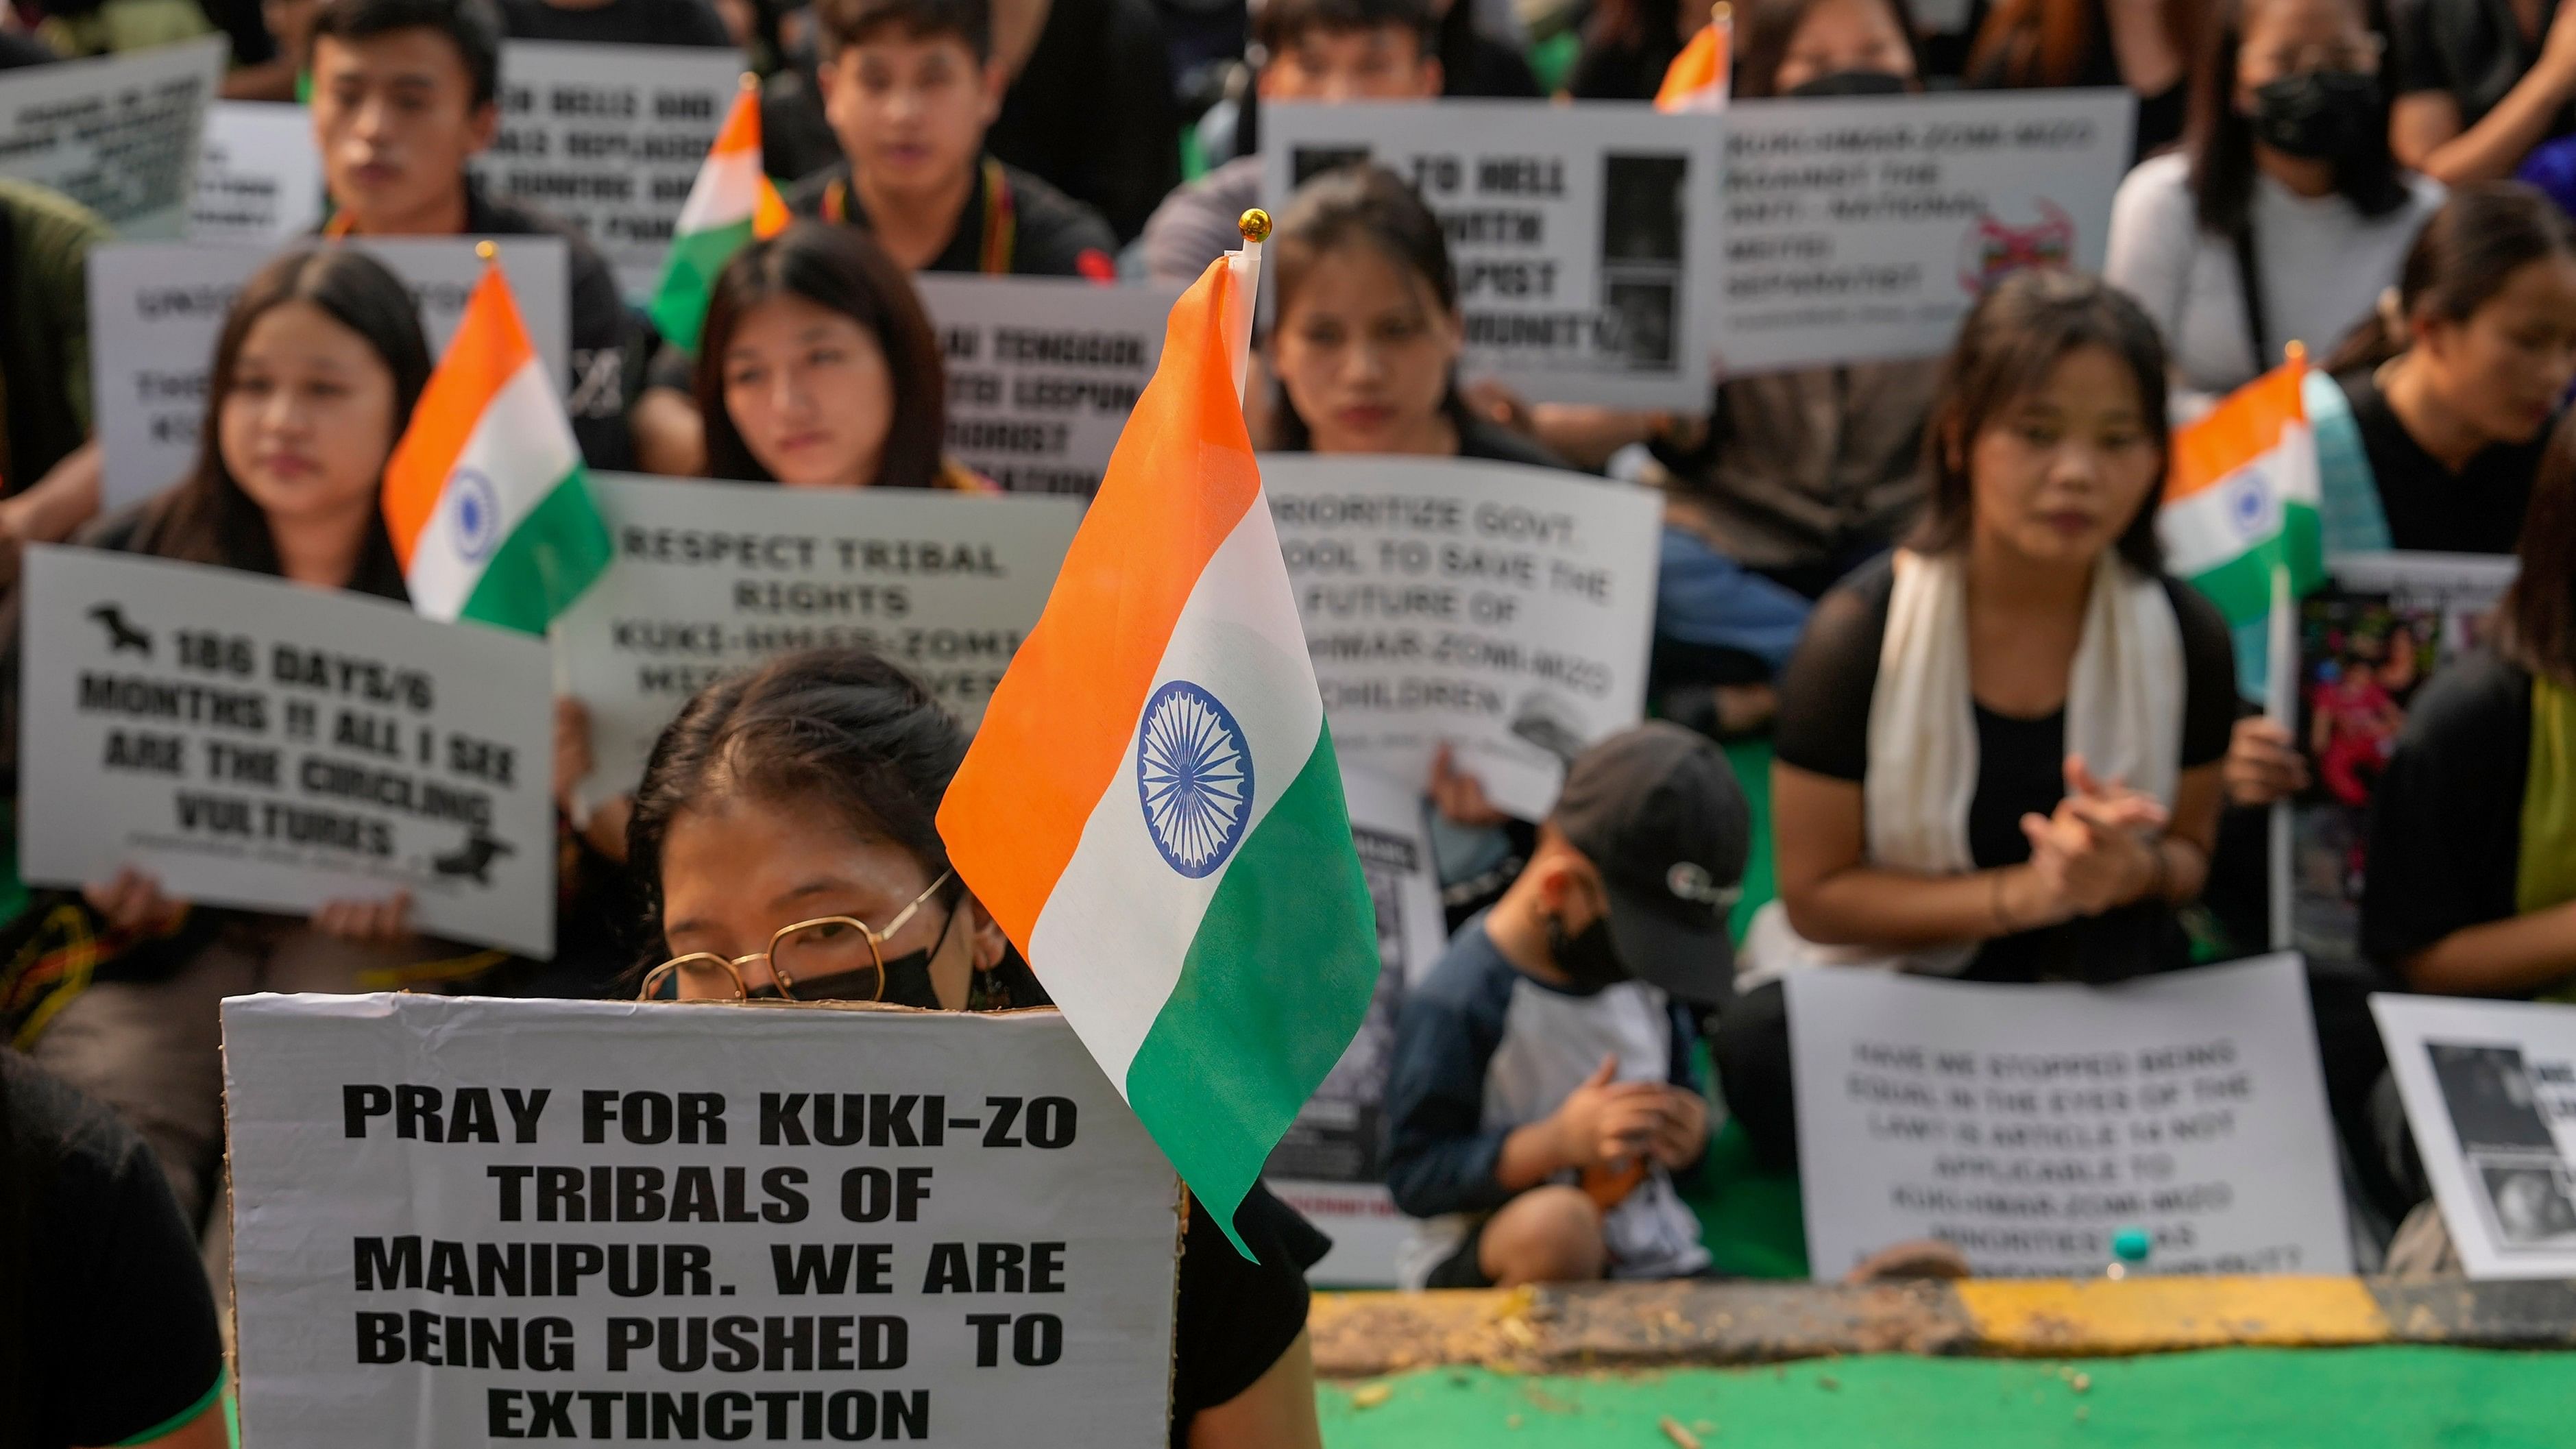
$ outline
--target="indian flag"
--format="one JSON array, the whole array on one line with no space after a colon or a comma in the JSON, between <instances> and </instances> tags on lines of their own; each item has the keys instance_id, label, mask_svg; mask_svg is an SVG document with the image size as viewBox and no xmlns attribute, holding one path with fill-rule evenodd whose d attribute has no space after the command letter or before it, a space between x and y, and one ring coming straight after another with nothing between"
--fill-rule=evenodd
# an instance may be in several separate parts
<instances>
[{"instance_id":1,"label":"indian flag","mask_svg":"<svg viewBox=\"0 0 2576 1449\"><path fill-rule=\"evenodd\" d=\"M1715 4L1710 23L1695 33L1668 68L1654 100L1655 108L1664 112L1722 111L1730 101L1732 42L1731 10L1728 4Z\"/></svg>"},{"instance_id":2,"label":"indian flag","mask_svg":"<svg viewBox=\"0 0 2576 1449\"><path fill-rule=\"evenodd\" d=\"M502 271L488 260L459 325L386 467L382 497L383 513L417 613L442 620L464 619L539 634L606 568L613 543L590 495L582 458L546 364L534 350Z\"/></svg>"},{"instance_id":3,"label":"indian flag","mask_svg":"<svg viewBox=\"0 0 2576 1449\"><path fill-rule=\"evenodd\" d=\"M2294 354L2285 364L2228 396L2200 420L2173 434L2171 466L2157 523L2170 570L2202 590L2233 625L2265 619L2274 602L2275 569L2287 568L2291 596L2307 593L2324 580L2317 453L2303 402L2304 356Z\"/></svg>"},{"instance_id":4,"label":"indian flag","mask_svg":"<svg viewBox=\"0 0 2576 1449\"><path fill-rule=\"evenodd\" d=\"M1340 778L1302 628L1240 410L1235 368L1252 294L1242 253L1216 261L1171 310L1160 365L1129 420L1040 618L1002 679L937 818L956 869L1017 945L1096 1060L1239 1250L1232 1216L1288 1125L1357 1032L1379 970L1372 905L1351 838Z\"/></svg>"},{"instance_id":5,"label":"indian flag","mask_svg":"<svg viewBox=\"0 0 2576 1449\"><path fill-rule=\"evenodd\" d=\"M732 255L753 239L775 235L789 225L789 212L763 169L758 80L747 74L724 125L700 169L675 227L674 239L647 313L661 334L684 351L695 352L714 282Z\"/></svg>"}]
</instances>

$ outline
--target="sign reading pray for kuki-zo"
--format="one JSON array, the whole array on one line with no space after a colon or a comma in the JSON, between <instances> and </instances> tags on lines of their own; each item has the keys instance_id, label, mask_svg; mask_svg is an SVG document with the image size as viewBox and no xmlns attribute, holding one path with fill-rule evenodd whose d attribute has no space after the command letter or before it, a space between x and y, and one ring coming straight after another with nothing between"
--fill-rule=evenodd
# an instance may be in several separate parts
<instances>
[{"instance_id":1,"label":"sign reading pray for kuki-zo","mask_svg":"<svg viewBox=\"0 0 2576 1449\"><path fill-rule=\"evenodd\" d=\"M188 222L202 126L223 72L228 44L218 36L143 51L0 72L0 174L61 192L97 213L124 238L167 239L183 236Z\"/></svg>"},{"instance_id":2,"label":"sign reading pray for kuki-zo","mask_svg":"<svg viewBox=\"0 0 2576 1449\"><path fill-rule=\"evenodd\" d=\"M611 263L627 296L648 297L656 283L682 207L739 87L745 64L739 51L682 45L605 45L511 40L501 51L500 133L475 166L492 192L574 224Z\"/></svg>"},{"instance_id":3,"label":"sign reading pray for kuki-zo","mask_svg":"<svg viewBox=\"0 0 2576 1449\"><path fill-rule=\"evenodd\" d=\"M92 251L87 262L93 392L102 455L104 505L111 510L168 488L188 470L200 445L215 345L225 317L245 283L277 254L270 247L240 244L154 243L109 245ZM471 238L363 238L349 241L389 267L412 290L433 356L442 350L463 316L466 300L485 267ZM493 241L536 350L556 376L564 375L569 329L566 243L556 236L504 237Z\"/></svg>"},{"instance_id":4,"label":"sign reading pray for kuki-zo","mask_svg":"<svg viewBox=\"0 0 2576 1449\"><path fill-rule=\"evenodd\" d=\"M1142 1449L1165 1443L1174 1335L1179 1186L1168 1163L1061 1017L1050 1011L983 1015L859 1007L520 1001L383 995L237 997L224 1008L241 1434L264 1449L451 1449L536 1439L597 1444L918 1442L932 1445Z\"/></svg>"},{"instance_id":5,"label":"sign reading pray for kuki-zo","mask_svg":"<svg viewBox=\"0 0 2576 1449\"><path fill-rule=\"evenodd\" d=\"M427 934L545 956L553 949L552 723L548 661L541 641L500 630L426 621L398 602L303 586L227 569L72 548L30 548L25 572L19 751L18 868L29 883L74 887L108 880L127 867L151 875L171 899L302 915L328 902L411 896L410 921Z\"/></svg>"},{"instance_id":6,"label":"sign reading pray for kuki-zo","mask_svg":"<svg viewBox=\"0 0 2576 1449\"><path fill-rule=\"evenodd\" d=\"M1316 174L1359 160L1385 166L1417 190L1446 233L1464 327L1463 377L1496 378L1530 400L1644 408L1705 407L1709 387L1706 297L1718 264L1717 127L1709 116L1667 116L1642 103L1447 102L1268 105L1262 115L1263 194L1273 214L1291 217L1295 190Z\"/></svg>"},{"instance_id":7,"label":"sign reading pray for kuki-zo","mask_svg":"<svg viewBox=\"0 0 2576 1449\"><path fill-rule=\"evenodd\" d=\"M1042 608L1082 514L1078 499L964 494L917 489L826 490L607 474L592 477L593 494L615 544L611 567L556 624L571 692L588 710L595 768L584 788L597 799L633 789L660 730L699 689L781 654L814 647L866 647L905 667L971 728Z\"/></svg>"}]
</instances>

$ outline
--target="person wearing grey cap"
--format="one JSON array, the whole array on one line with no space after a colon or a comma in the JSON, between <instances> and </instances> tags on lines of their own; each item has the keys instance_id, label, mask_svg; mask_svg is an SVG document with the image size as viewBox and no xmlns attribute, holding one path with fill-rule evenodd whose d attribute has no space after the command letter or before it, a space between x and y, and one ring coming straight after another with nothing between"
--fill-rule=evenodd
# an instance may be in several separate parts
<instances>
[{"instance_id":1,"label":"person wearing grey cap","mask_svg":"<svg viewBox=\"0 0 2576 1449\"><path fill-rule=\"evenodd\" d=\"M1420 1221L1397 1261L1406 1287L1508 1286L1526 1282L1688 1276L1708 1268L1695 1217L1675 1192L1674 1175L1695 1171L1707 1144L1707 1106L1693 1069L1693 1003L1717 999L1734 968L1727 921L1750 851L1750 818L1743 794L1723 755L1703 736L1657 721L1600 741L1573 763L1527 867L1491 910L1467 923L1400 1016L1387 1095L1389 1186L1399 1209Z\"/></svg>"}]
</instances>

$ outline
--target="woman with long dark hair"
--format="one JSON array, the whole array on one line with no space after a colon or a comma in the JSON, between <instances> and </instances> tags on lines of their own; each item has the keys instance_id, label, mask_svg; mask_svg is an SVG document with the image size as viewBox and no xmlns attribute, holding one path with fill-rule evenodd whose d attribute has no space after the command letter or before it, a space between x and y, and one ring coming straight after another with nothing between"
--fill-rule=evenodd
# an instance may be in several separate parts
<instances>
[{"instance_id":1,"label":"woman with long dark hair","mask_svg":"<svg viewBox=\"0 0 2576 1449\"><path fill-rule=\"evenodd\" d=\"M669 959L644 978L647 996L883 1001L929 1010L992 1010L1050 1004L996 922L955 874L935 824L939 803L966 751L966 734L918 681L872 652L857 648L805 651L701 692L662 734L637 793L628 853L652 904L648 925ZM1302 1272L1329 1244L1266 1190L1255 1188L1234 1222L1262 1259L1258 1267L1240 1258L1193 1196L1180 1273L1171 1438L1174 1449L1312 1449L1319 1444Z\"/></svg>"},{"instance_id":2,"label":"woman with long dark hair","mask_svg":"<svg viewBox=\"0 0 2576 1449\"><path fill-rule=\"evenodd\" d=\"M2122 86L2139 97L2133 152L2142 159L2174 143L2184 129L2189 62L2202 27L2202 0L1997 0L1976 35L1964 74L1969 88L2010 89Z\"/></svg>"},{"instance_id":3,"label":"woman with long dark hair","mask_svg":"<svg viewBox=\"0 0 2576 1449\"><path fill-rule=\"evenodd\" d=\"M2189 953L2174 912L2200 892L2215 834L2235 693L2228 629L2212 605L2164 573L2154 523L2167 458L2166 359L2152 323L2116 289L2066 273L2022 272L1998 284L1970 313L1945 368L1925 444L1934 479L1930 511L1909 545L1826 595L1784 679L1773 784L1779 901L1755 920L1740 958L1746 992L1719 1031L1717 1056L1729 1103L1768 1161L1794 1154L1780 981L1789 970L1879 968L2006 982L2113 979L2186 964Z\"/></svg>"},{"instance_id":4,"label":"woman with long dark hair","mask_svg":"<svg viewBox=\"0 0 2576 1449\"><path fill-rule=\"evenodd\" d=\"M2518 544L2520 571L2496 609L2487 645L2443 666L2414 698L2400 741L2373 795L2368 878L2362 906L2362 944L2366 956L2416 991L2511 998L2562 997L2576 978L2576 413L2553 428Z\"/></svg>"},{"instance_id":5,"label":"woman with long dark hair","mask_svg":"<svg viewBox=\"0 0 2576 1449\"><path fill-rule=\"evenodd\" d=\"M2287 343L2300 342L2319 355L2372 309L2381 290L2395 281L2406 247L2442 201L2440 185L2399 169L2386 144L2388 98L2380 77L2382 43L2369 26L2364 0L2223 0L2212 17L2191 92L2191 123L2183 150L2147 160L2125 178L2115 203L2104 277L2136 297L2167 338L2181 389L2210 396L2230 391L2279 363Z\"/></svg>"},{"instance_id":6,"label":"woman with long dark hair","mask_svg":"<svg viewBox=\"0 0 2576 1449\"><path fill-rule=\"evenodd\" d=\"M350 247L290 251L261 268L237 295L217 341L198 456L186 480L158 497L97 523L77 540L92 547L202 563L397 600L407 597L380 509L382 471L432 370L430 355L409 290L379 262ZM332 902L306 918L201 909L168 899L148 874L128 869L84 892L108 931L129 938L176 934L173 969L153 980L101 980L67 1001L35 1045L38 1062L134 1121L159 1154L186 1219L197 1222L219 1181L222 1121L217 1003L225 996L264 990L355 991L361 971L408 967L451 952L411 932L407 897Z\"/></svg>"},{"instance_id":7,"label":"woman with long dark hair","mask_svg":"<svg viewBox=\"0 0 2576 1449\"><path fill-rule=\"evenodd\" d=\"M2490 554L2514 551L2548 429L2576 377L2576 226L2538 191L2517 183L2485 183L2456 190L2423 227L2403 261L2396 283L2325 364L2341 382L2362 440L2393 548Z\"/></svg>"}]
</instances>

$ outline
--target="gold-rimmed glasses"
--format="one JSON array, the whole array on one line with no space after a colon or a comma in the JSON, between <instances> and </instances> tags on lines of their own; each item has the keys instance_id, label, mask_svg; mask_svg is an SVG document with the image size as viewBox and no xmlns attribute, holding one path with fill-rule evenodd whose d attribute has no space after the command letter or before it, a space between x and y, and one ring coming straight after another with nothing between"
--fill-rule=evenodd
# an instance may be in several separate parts
<instances>
[{"instance_id":1,"label":"gold-rimmed glasses","mask_svg":"<svg viewBox=\"0 0 2576 1449\"><path fill-rule=\"evenodd\" d=\"M764 962L782 998L800 1000L799 992L831 985L830 999L877 1001L884 995L884 946L954 874L946 870L879 930L850 915L822 917L794 923L777 930L764 950L733 958L705 952L685 954L661 963L645 976L637 1000L658 1000L664 988L676 985L679 998L747 1000L751 994L740 969L754 961Z\"/></svg>"}]
</instances>

